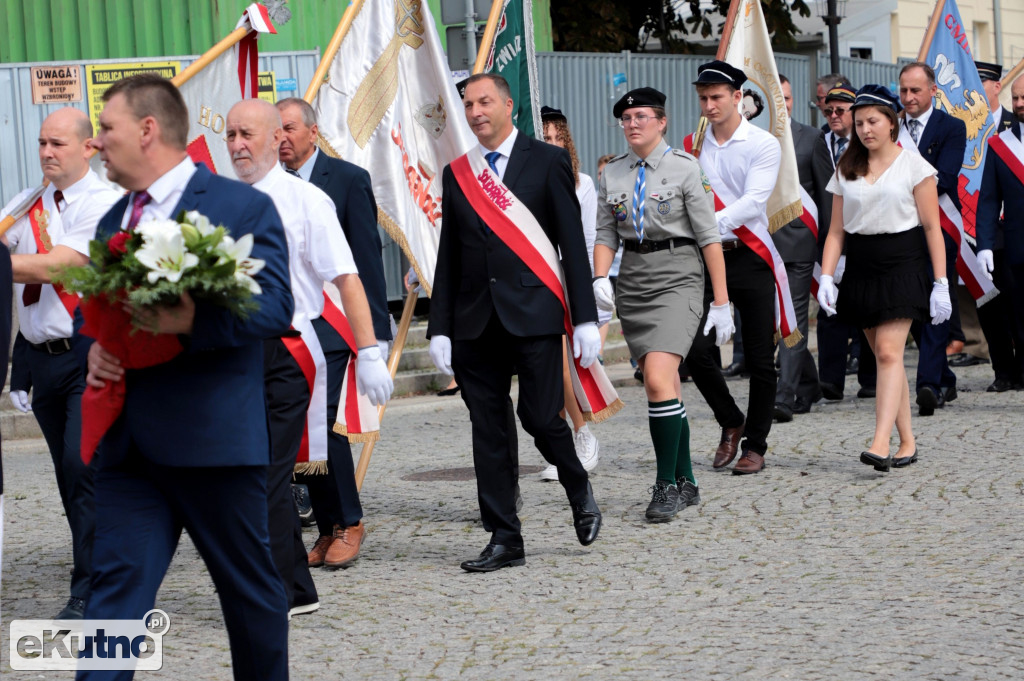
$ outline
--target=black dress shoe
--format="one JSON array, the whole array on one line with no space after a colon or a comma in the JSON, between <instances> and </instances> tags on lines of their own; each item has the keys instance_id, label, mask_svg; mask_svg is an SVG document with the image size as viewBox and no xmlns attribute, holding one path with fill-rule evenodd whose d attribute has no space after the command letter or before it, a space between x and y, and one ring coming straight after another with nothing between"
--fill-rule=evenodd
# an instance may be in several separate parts
<instances>
[{"instance_id":1,"label":"black dress shoe","mask_svg":"<svg viewBox=\"0 0 1024 681\"><path fill-rule=\"evenodd\" d=\"M746 368L744 363L737 362L733 362L721 371L724 377L730 378L739 376L742 374L746 373Z\"/></svg>"},{"instance_id":2,"label":"black dress shoe","mask_svg":"<svg viewBox=\"0 0 1024 681\"><path fill-rule=\"evenodd\" d=\"M957 399L958 395L956 386L949 386L941 388L941 393L944 403L952 402Z\"/></svg>"},{"instance_id":3,"label":"black dress shoe","mask_svg":"<svg viewBox=\"0 0 1024 681\"><path fill-rule=\"evenodd\" d=\"M299 515L302 527L310 527L316 524L316 522L311 505L311 501L307 485L292 483L291 489L295 506Z\"/></svg>"},{"instance_id":4,"label":"black dress shoe","mask_svg":"<svg viewBox=\"0 0 1024 681\"><path fill-rule=\"evenodd\" d=\"M446 388L441 390L436 393L437 396L451 396L455 395L460 391L461 387L457 385L452 388Z\"/></svg>"},{"instance_id":5,"label":"black dress shoe","mask_svg":"<svg viewBox=\"0 0 1024 681\"><path fill-rule=\"evenodd\" d=\"M779 423L785 423L793 421L794 410L785 404L776 402L774 406L773 416L775 421Z\"/></svg>"},{"instance_id":6,"label":"black dress shoe","mask_svg":"<svg viewBox=\"0 0 1024 681\"><path fill-rule=\"evenodd\" d=\"M823 398L830 401L838 401L843 399L843 390L839 387L829 383L823 382L819 384Z\"/></svg>"},{"instance_id":7,"label":"black dress shoe","mask_svg":"<svg viewBox=\"0 0 1024 681\"><path fill-rule=\"evenodd\" d=\"M70 597L65 606L57 616L56 620L80 620L84 619L85 600L80 597Z\"/></svg>"},{"instance_id":8,"label":"black dress shoe","mask_svg":"<svg viewBox=\"0 0 1024 681\"><path fill-rule=\"evenodd\" d=\"M792 411L794 415L810 413L812 404L822 397L820 394L814 399L810 400L799 397L799 396L794 399L794 403Z\"/></svg>"},{"instance_id":9,"label":"black dress shoe","mask_svg":"<svg viewBox=\"0 0 1024 681\"><path fill-rule=\"evenodd\" d=\"M892 461L892 467L903 467L908 466L914 463L918 460L918 452L916 448L911 456L901 457L894 457Z\"/></svg>"},{"instance_id":10,"label":"black dress shoe","mask_svg":"<svg viewBox=\"0 0 1024 681\"><path fill-rule=\"evenodd\" d=\"M944 404L941 396L932 388L925 386L918 391L916 402L919 407L919 416L929 416L933 415L936 408L941 408Z\"/></svg>"},{"instance_id":11,"label":"black dress shoe","mask_svg":"<svg viewBox=\"0 0 1024 681\"><path fill-rule=\"evenodd\" d=\"M877 471L888 472L893 464L893 457L891 454L887 457L882 457L867 451L863 451L860 455L860 461L865 464L873 466Z\"/></svg>"},{"instance_id":12,"label":"black dress shoe","mask_svg":"<svg viewBox=\"0 0 1024 681\"><path fill-rule=\"evenodd\" d=\"M590 482L588 480L586 497L582 500L571 504L574 525L579 542L585 546L592 544L598 537L602 521L602 515L595 500Z\"/></svg>"},{"instance_id":13,"label":"black dress shoe","mask_svg":"<svg viewBox=\"0 0 1024 681\"><path fill-rule=\"evenodd\" d=\"M523 547L513 547L489 543L483 550L478 558L461 563L461 569L471 572L490 572L506 567L520 566L525 564L525 555Z\"/></svg>"},{"instance_id":14,"label":"black dress shoe","mask_svg":"<svg viewBox=\"0 0 1024 681\"><path fill-rule=\"evenodd\" d=\"M989 360L976 357L966 353L957 353L947 357L948 365L952 367L966 367L989 363Z\"/></svg>"},{"instance_id":15,"label":"black dress shoe","mask_svg":"<svg viewBox=\"0 0 1024 681\"><path fill-rule=\"evenodd\" d=\"M1017 387L1009 380L997 378L995 381L986 388L986 392L990 392L999 393L1008 391Z\"/></svg>"},{"instance_id":16,"label":"black dress shoe","mask_svg":"<svg viewBox=\"0 0 1024 681\"><path fill-rule=\"evenodd\" d=\"M849 357L846 368L846 375L854 375L858 373L859 367L859 358L855 357Z\"/></svg>"},{"instance_id":17,"label":"black dress shoe","mask_svg":"<svg viewBox=\"0 0 1024 681\"><path fill-rule=\"evenodd\" d=\"M861 387L857 393L857 397L863 399L876 397L876 387Z\"/></svg>"}]
</instances>

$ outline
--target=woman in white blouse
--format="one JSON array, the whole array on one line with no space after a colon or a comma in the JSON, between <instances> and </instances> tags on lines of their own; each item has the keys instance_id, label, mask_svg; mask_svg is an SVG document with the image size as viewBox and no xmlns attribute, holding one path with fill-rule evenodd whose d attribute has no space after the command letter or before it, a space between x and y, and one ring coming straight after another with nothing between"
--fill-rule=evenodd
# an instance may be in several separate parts
<instances>
[{"instance_id":1,"label":"woman in white blouse","mask_svg":"<svg viewBox=\"0 0 1024 681\"><path fill-rule=\"evenodd\" d=\"M576 193L581 209L581 216L584 236L591 268L593 273L593 252L596 236L597 203L595 186L591 177L579 171L580 162L566 118L560 110L544 106L541 110L544 142L566 149L569 153L576 182ZM586 471L594 470L598 462L599 443L588 427L576 400L572 384L566 349L563 345L563 380L565 403L565 410L573 424L576 453ZM554 481L558 479L557 467L550 465L539 474L543 480ZM612 314L598 309L599 326L606 325Z\"/></svg>"},{"instance_id":2,"label":"woman in white blouse","mask_svg":"<svg viewBox=\"0 0 1024 681\"><path fill-rule=\"evenodd\" d=\"M883 86L867 85L859 90L853 107L855 132L827 189L834 194L832 221L824 247L818 301L829 316L838 313L841 320L863 329L877 360L876 428L870 447L860 455L860 461L881 471L914 463L918 452L912 430L908 382L903 362L905 343L912 321L929 319L935 325L949 318L951 311L939 214L935 169L916 153L898 146L900 100ZM846 263L841 292L837 290L832 276L845 245ZM895 456L889 449L894 424L900 440ZM937 279L929 281L928 257Z\"/></svg>"}]
</instances>

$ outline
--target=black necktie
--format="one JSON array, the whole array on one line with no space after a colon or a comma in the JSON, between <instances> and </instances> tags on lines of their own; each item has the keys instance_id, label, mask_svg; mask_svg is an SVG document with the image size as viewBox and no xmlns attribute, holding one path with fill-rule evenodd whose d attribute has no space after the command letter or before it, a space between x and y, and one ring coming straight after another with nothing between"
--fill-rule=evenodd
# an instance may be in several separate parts
<instances>
[{"instance_id":1,"label":"black necktie","mask_svg":"<svg viewBox=\"0 0 1024 681\"><path fill-rule=\"evenodd\" d=\"M296 177L300 177L299 173L295 170L287 167L285 169L287 173Z\"/></svg>"}]
</instances>

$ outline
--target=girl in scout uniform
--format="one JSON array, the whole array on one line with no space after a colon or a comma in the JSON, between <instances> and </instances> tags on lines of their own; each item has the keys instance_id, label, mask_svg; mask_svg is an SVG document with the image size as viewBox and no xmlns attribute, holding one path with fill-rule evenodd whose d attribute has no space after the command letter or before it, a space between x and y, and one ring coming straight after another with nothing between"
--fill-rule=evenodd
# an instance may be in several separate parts
<instances>
[{"instance_id":1,"label":"girl in scout uniform","mask_svg":"<svg viewBox=\"0 0 1024 681\"><path fill-rule=\"evenodd\" d=\"M681 509L699 502L699 492L692 468L689 449L689 427L681 397L678 368L698 331L704 300L704 265L706 261L715 298L704 334L715 328L717 343L725 343L733 329L726 288L725 269L710 186L694 157L665 143L663 136L666 128L665 95L649 87L629 91L613 108L631 151L613 159L606 167L599 184L594 291L599 309L610 309L617 304L623 333L632 356L639 358L648 400L649 425L657 462L657 475L646 517L651 522L670 521ZM606 276L621 241L624 249L615 295Z\"/></svg>"}]
</instances>

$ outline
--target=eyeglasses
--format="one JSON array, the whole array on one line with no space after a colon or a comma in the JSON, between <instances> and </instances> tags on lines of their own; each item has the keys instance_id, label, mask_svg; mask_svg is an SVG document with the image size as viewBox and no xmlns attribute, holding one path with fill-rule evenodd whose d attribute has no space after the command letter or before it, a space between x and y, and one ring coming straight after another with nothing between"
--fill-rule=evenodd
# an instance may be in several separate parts
<instances>
[{"instance_id":1,"label":"eyeglasses","mask_svg":"<svg viewBox=\"0 0 1024 681\"><path fill-rule=\"evenodd\" d=\"M829 107L822 110L824 115L828 118L832 117L833 115L841 117L851 110L849 107L845 108L841 107L837 107L833 108Z\"/></svg>"},{"instance_id":2,"label":"eyeglasses","mask_svg":"<svg viewBox=\"0 0 1024 681\"><path fill-rule=\"evenodd\" d=\"M655 118L654 116L650 116L643 114L641 114L633 117L627 116L623 116L618 120L620 128L625 128L634 123L637 127L645 127L649 121Z\"/></svg>"}]
</instances>

